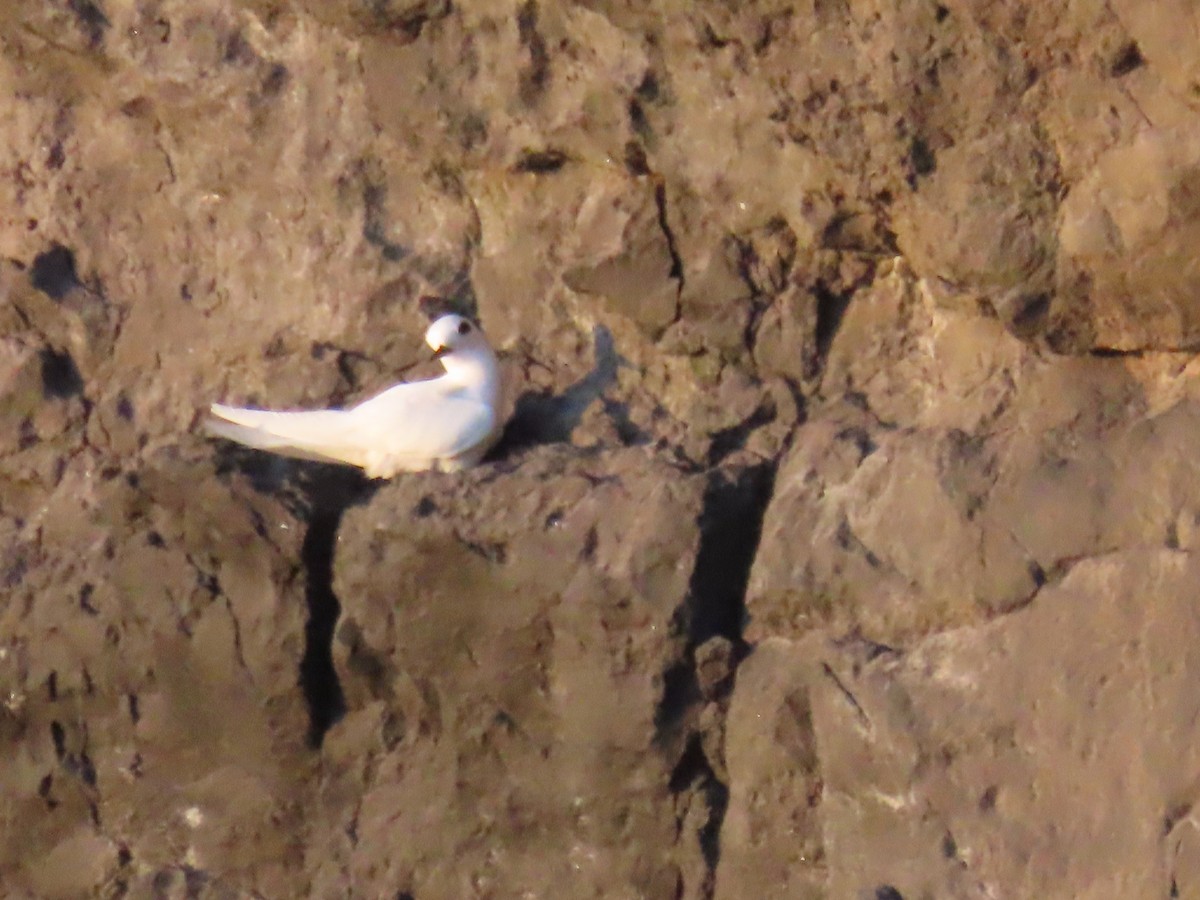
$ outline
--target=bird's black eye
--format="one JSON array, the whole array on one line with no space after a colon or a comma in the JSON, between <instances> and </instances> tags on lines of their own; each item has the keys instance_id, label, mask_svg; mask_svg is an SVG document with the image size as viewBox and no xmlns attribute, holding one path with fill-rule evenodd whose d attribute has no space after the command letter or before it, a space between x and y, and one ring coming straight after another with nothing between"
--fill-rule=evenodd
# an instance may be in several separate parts
<instances>
[{"instance_id":1,"label":"bird's black eye","mask_svg":"<svg viewBox=\"0 0 1200 900\"><path fill-rule=\"evenodd\" d=\"M464 335L468 334L471 330L471 325L467 321L463 321L458 325L457 330L460 335Z\"/></svg>"}]
</instances>

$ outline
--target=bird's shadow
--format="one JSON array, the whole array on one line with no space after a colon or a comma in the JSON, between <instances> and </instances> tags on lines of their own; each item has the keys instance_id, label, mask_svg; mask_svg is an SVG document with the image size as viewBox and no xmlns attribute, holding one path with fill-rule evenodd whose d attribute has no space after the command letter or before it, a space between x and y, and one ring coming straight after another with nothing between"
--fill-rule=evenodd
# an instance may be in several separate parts
<instances>
[{"instance_id":1,"label":"bird's shadow","mask_svg":"<svg viewBox=\"0 0 1200 900\"><path fill-rule=\"evenodd\" d=\"M590 406L599 400L613 421L625 444L641 444L650 442L650 436L633 424L629 417L627 405L604 395L617 383L619 367L629 365L617 352L611 331L598 324L593 330L594 366L585 376L559 394L538 390L527 391L518 398L501 438L485 459L494 462L535 446L568 442Z\"/></svg>"}]
</instances>

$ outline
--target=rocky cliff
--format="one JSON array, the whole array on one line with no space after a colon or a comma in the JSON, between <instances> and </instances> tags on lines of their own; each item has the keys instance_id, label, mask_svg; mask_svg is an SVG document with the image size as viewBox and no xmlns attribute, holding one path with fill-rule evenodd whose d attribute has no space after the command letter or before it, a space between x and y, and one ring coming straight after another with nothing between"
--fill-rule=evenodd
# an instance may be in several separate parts
<instances>
[{"instance_id":1,"label":"rocky cliff","mask_svg":"<svg viewBox=\"0 0 1200 900\"><path fill-rule=\"evenodd\" d=\"M761 898L1200 897L1200 480L1200 300L1200 12L1183 0L706 2L359 0L15 0L0 8L0 884L11 897ZM210 400L308 408L351 402L424 368L422 296L477 317L502 353L512 417L502 443L479 469L369 483L347 470L272 458L202 438L196 426Z\"/></svg>"}]
</instances>

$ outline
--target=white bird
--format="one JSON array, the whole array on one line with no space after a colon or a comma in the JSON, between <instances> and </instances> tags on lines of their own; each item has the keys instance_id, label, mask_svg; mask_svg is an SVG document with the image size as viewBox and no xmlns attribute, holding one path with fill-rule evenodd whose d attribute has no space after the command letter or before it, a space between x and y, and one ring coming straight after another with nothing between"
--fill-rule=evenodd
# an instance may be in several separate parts
<instances>
[{"instance_id":1,"label":"white bird","mask_svg":"<svg viewBox=\"0 0 1200 900\"><path fill-rule=\"evenodd\" d=\"M424 337L446 370L442 376L423 381L398 384L349 409L296 412L268 411L213 404L206 427L210 434L283 455L359 466L372 478L389 478L402 471L436 470L455 471L477 464L499 437L500 374L494 353L482 332L468 320L456 315L443 315L430 326Z\"/></svg>"}]
</instances>

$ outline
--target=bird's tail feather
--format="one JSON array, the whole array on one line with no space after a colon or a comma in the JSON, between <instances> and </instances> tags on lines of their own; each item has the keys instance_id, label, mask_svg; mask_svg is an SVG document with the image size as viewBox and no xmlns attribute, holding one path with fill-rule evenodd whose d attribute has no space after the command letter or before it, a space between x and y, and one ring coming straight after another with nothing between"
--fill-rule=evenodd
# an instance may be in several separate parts
<instances>
[{"instance_id":1,"label":"bird's tail feather","mask_svg":"<svg viewBox=\"0 0 1200 900\"><path fill-rule=\"evenodd\" d=\"M249 409L213 404L211 408L212 417L205 422L206 431L211 435L228 439L247 446L297 458L344 463L359 466L366 465L364 450L345 440L347 412L335 410L304 412L280 412Z\"/></svg>"}]
</instances>

